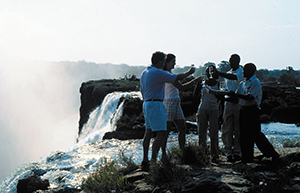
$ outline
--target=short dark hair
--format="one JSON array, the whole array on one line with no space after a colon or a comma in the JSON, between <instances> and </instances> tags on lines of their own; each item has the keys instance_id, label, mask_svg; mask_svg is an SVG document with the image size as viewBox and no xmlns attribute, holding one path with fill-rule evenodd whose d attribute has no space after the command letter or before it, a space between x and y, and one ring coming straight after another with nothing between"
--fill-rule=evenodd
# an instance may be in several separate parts
<instances>
[{"instance_id":1,"label":"short dark hair","mask_svg":"<svg viewBox=\"0 0 300 193\"><path fill-rule=\"evenodd\" d=\"M151 60L152 64L156 64L160 61L165 59L166 58L166 54L162 52L158 51L157 51L153 53L152 56Z\"/></svg>"},{"instance_id":2,"label":"short dark hair","mask_svg":"<svg viewBox=\"0 0 300 193\"><path fill-rule=\"evenodd\" d=\"M173 54L169 53L166 55L166 63L171 61L177 57ZM163 70L167 70L167 65L165 65L163 69Z\"/></svg>"},{"instance_id":3,"label":"short dark hair","mask_svg":"<svg viewBox=\"0 0 300 193\"><path fill-rule=\"evenodd\" d=\"M172 53L168 53L166 56L166 62L169 62L175 58L177 57L173 54Z\"/></svg>"},{"instance_id":4,"label":"short dark hair","mask_svg":"<svg viewBox=\"0 0 300 193\"><path fill-rule=\"evenodd\" d=\"M241 63L240 62L240 56L237 54L232 54L230 58L230 63L237 64Z\"/></svg>"},{"instance_id":5,"label":"short dark hair","mask_svg":"<svg viewBox=\"0 0 300 193\"><path fill-rule=\"evenodd\" d=\"M246 69L250 71L252 76L254 75L256 71L256 68L255 64L251 63L248 63L244 65L244 71Z\"/></svg>"}]
</instances>

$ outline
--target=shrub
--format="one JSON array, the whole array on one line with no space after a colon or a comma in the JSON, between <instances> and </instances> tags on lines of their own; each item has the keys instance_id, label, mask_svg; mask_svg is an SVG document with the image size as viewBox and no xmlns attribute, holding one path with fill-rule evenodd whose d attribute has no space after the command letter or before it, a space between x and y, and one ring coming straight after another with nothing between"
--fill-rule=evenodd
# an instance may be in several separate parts
<instances>
[{"instance_id":1,"label":"shrub","mask_svg":"<svg viewBox=\"0 0 300 193\"><path fill-rule=\"evenodd\" d=\"M114 190L118 192L122 191L125 186L127 185L127 181L125 180L123 175L120 171L117 165L119 163L113 160L108 161L105 157L102 161L101 159L101 165L96 170L96 171L91 174L88 178L83 180L82 185L82 189L87 193L105 193L110 192Z\"/></svg>"},{"instance_id":2,"label":"shrub","mask_svg":"<svg viewBox=\"0 0 300 193\"><path fill-rule=\"evenodd\" d=\"M208 152L205 148L201 147L196 143L189 143L183 152L178 146L173 146L168 149L167 159L150 165L150 169L149 171L150 175L146 176L147 183L156 184L160 184L170 182L174 182L179 183L185 181L188 175L185 175L185 170L176 164L185 164L201 166L206 166L210 165L210 156Z\"/></svg>"},{"instance_id":3,"label":"shrub","mask_svg":"<svg viewBox=\"0 0 300 193\"><path fill-rule=\"evenodd\" d=\"M300 138L296 138L292 139L286 139L283 143L283 147L300 147Z\"/></svg>"},{"instance_id":4,"label":"shrub","mask_svg":"<svg viewBox=\"0 0 300 193\"><path fill-rule=\"evenodd\" d=\"M209 153L207 149L201 146L200 146L195 142L192 142L188 143L185 149L185 151L182 151L178 148L171 147L170 149L170 153L168 153L174 157L174 158L179 159L181 163L185 164L201 166L206 166L210 165L211 162Z\"/></svg>"},{"instance_id":5,"label":"shrub","mask_svg":"<svg viewBox=\"0 0 300 193\"><path fill-rule=\"evenodd\" d=\"M129 156L130 157L125 156L124 150L122 150L121 152L120 150L119 159L119 163L124 166L120 171L125 175L129 173L138 168L138 167L134 162L132 158L133 155Z\"/></svg>"},{"instance_id":6,"label":"shrub","mask_svg":"<svg viewBox=\"0 0 300 193\"><path fill-rule=\"evenodd\" d=\"M181 167L177 166L169 160L165 160L164 162L160 161L150 165L149 175L146 176L146 181L151 184L159 185L164 183L173 182L179 183L185 181L186 179L185 171Z\"/></svg>"}]
</instances>

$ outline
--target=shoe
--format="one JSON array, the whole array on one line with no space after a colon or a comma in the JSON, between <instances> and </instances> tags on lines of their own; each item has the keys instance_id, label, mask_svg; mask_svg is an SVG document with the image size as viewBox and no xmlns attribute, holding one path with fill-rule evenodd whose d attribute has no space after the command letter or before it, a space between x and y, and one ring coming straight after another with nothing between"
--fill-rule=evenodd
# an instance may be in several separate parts
<instances>
[{"instance_id":1,"label":"shoe","mask_svg":"<svg viewBox=\"0 0 300 193\"><path fill-rule=\"evenodd\" d=\"M241 160L241 156L239 155L234 155L234 161L236 162Z\"/></svg>"},{"instance_id":2,"label":"shoe","mask_svg":"<svg viewBox=\"0 0 300 193\"><path fill-rule=\"evenodd\" d=\"M148 161L142 161L141 166L141 170L143 171L147 171L148 173L150 166L150 162Z\"/></svg>"},{"instance_id":3,"label":"shoe","mask_svg":"<svg viewBox=\"0 0 300 193\"><path fill-rule=\"evenodd\" d=\"M234 162L234 160L232 156L233 155L229 155L225 157L227 157L227 162Z\"/></svg>"}]
</instances>

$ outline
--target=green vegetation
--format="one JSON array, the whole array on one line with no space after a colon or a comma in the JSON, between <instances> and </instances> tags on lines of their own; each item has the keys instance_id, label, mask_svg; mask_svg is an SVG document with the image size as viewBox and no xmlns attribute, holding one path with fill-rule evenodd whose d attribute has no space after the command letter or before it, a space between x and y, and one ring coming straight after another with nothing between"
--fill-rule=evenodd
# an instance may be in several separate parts
<instances>
[{"instance_id":1,"label":"green vegetation","mask_svg":"<svg viewBox=\"0 0 300 193\"><path fill-rule=\"evenodd\" d=\"M132 157L133 156L127 157L125 156L123 151L121 152L120 152L118 161L112 160L108 160L105 158L101 159L101 163L99 166L88 178L83 180L82 185L82 189L87 193L104 193L111 192L113 189L117 192L122 192L128 183L124 178L124 174L130 173L132 171L136 169L137 169L137 165L133 162Z\"/></svg>"},{"instance_id":2,"label":"green vegetation","mask_svg":"<svg viewBox=\"0 0 300 193\"><path fill-rule=\"evenodd\" d=\"M283 147L300 147L300 138L296 138L292 139L286 139L283 143Z\"/></svg>"},{"instance_id":3,"label":"green vegetation","mask_svg":"<svg viewBox=\"0 0 300 193\"><path fill-rule=\"evenodd\" d=\"M184 175L186 171L179 166L182 164L192 165L196 166L201 167L209 166L211 162L210 161L210 155L206 150L195 143L189 143L186 147L185 151L183 151L177 146L173 146L168 149L167 155L167 159L156 163L150 166L149 174L146 178L147 182L151 184L161 184L169 182L175 182L179 184L187 179L187 175Z\"/></svg>"},{"instance_id":4,"label":"green vegetation","mask_svg":"<svg viewBox=\"0 0 300 193\"><path fill-rule=\"evenodd\" d=\"M192 142L188 143L185 150L183 151L178 147L170 147L168 151L169 151L168 154L170 158L173 162L178 162L182 164L194 165L201 166L209 166L211 161L210 158L209 151L201 146L200 146L195 142Z\"/></svg>"},{"instance_id":5,"label":"green vegetation","mask_svg":"<svg viewBox=\"0 0 300 193\"><path fill-rule=\"evenodd\" d=\"M117 162L113 160L111 161L106 160L108 159L104 159L104 161L102 161L101 166L97 168L95 172L94 172L86 179L82 182L82 188L85 192L90 193L105 193L110 192L113 190L119 191L123 189L123 188L127 183L122 173L118 170L117 166Z\"/></svg>"},{"instance_id":6,"label":"green vegetation","mask_svg":"<svg viewBox=\"0 0 300 193\"><path fill-rule=\"evenodd\" d=\"M148 183L153 184L159 185L160 184L173 182L179 185L187 179L186 171L179 164L187 164L199 166L210 166L210 157L208 153L201 147L200 147L195 143L189 143L186 148L184 152L178 147L173 147L169 148L167 155L167 160L160 161L150 166L149 174L145 178ZM128 184L124 176L138 168L138 166L132 161L132 156L126 157L123 150L119 155L118 160L108 160L105 158L101 159L101 163L99 166L88 178L83 180L82 184L82 188L84 192L91 193L95 193L110 192L114 190L117 192L121 192L125 189Z\"/></svg>"}]
</instances>

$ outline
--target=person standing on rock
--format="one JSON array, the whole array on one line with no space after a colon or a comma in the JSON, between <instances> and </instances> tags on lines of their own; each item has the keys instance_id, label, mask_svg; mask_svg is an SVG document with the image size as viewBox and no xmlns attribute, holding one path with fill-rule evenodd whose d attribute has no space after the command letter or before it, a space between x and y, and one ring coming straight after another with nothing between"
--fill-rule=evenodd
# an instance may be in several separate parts
<instances>
[{"instance_id":1,"label":"person standing on rock","mask_svg":"<svg viewBox=\"0 0 300 193\"><path fill-rule=\"evenodd\" d=\"M207 150L207 131L209 126L209 134L211 141L211 155L213 163L218 164L219 160L219 144L218 140L219 120L219 110L218 101L222 98L219 98L219 94L212 93L211 90L218 90L219 88L218 81L216 80L220 77L216 73L212 73L216 71L216 67L213 65L209 65L206 69L206 76L209 78L204 81L202 85L197 86L194 91L194 95L195 99L200 93L202 95L201 100L196 116L198 130L199 146L203 147ZM201 90L198 88L201 87Z\"/></svg>"},{"instance_id":2,"label":"person standing on rock","mask_svg":"<svg viewBox=\"0 0 300 193\"><path fill-rule=\"evenodd\" d=\"M234 94L231 90L230 95L239 97L239 104L241 105L240 116L240 140L242 159L242 163L249 163L254 161L254 142L265 157L272 157L272 161L278 161L279 155L263 133L261 131L261 126L259 118L260 116L260 106L262 98L262 90L261 83L255 75L256 70L256 66L252 63L246 63L243 70L243 75L246 79L242 81L239 85L237 90Z\"/></svg>"},{"instance_id":3,"label":"person standing on rock","mask_svg":"<svg viewBox=\"0 0 300 193\"><path fill-rule=\"evenodd\" d=\"M185 148L186 138L186 126L185 119L182 108L181 107L181 102L179 94L179 90L184 90L190 88L196 83L200 82L203 78L204 77L198 77L188 82L183 84L179 81L175 81L174 83L165 83L165 95L164 100L163 102L166 108L167 112L167 129L168 133L169 133L173 125L177 128L178 132L178 140L180 149L184 149ZM166 63L163 69L171 73L171 70L175 68L174 67L176 64L176 58L174 54L170 53L166 55ZM162 151L163 154L166 154L166 149L167 137L166 140L163 142Z\"/></svg>"},{"instance_id":4,"label":"person standing on rock","mask_svg":"<svg viewBox=\"0 0 300 193\"><path fill-rule=\"evenodd\" d=\"M240 153L241 155L240 140L239 116L240 107L237 98L232 97L227 98L225 97L224 113L223 117L222 136L222 142L223 140L225 154L227 158L227 161L232 162L241 160ZM237 54L232 54L229 60L229 65L230 63L231 70L226 73L216 71L217 74L225 78L225 87L227 91L236 91L240 82L244 79L243 74L243 70L240 66L240 56Z\"/></svg>"},{"instance_id":5,"label":"person standing on rock","mask_svg":"<svg viewBox=\"0 0 300 193\"><path fill-rule=\"evenodd\" d=\"M151 63L153 64L142 72L140 80L141 91L144 102L143 105L143 111L145 119L145 125L146 129L143 140L143 155L142 168L146 169L149 165L148 154L150 141L152 136L152 132L156 132L157 134L155 139L152 145L152 151L151 162L156 162L158 152L162 145L162 143L167 137L167 112L163 102L165 90L165 83L173 83L186 77L194 73L195 69L191 68L186 72L176 75L169 72L163 70L166 61L166 57L165 53L157 51L152 54ZM162 159L166 159L163 156Z\"/></svg>"}]
</instances>

